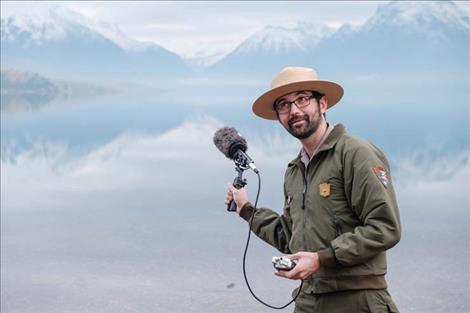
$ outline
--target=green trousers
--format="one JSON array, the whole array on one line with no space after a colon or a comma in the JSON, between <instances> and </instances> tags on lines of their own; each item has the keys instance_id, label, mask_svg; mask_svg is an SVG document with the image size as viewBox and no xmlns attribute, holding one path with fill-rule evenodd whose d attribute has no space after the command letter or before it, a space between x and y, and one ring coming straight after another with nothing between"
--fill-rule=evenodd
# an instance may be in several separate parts
<instances>
[{"instance_id":1,"label":"green trousers","mask_svg":"<svg viewBox=\"0 0 470 313\"><path fill-rule=\"evenodd\" d=\"M389 293L386 289L378 290L367 289L363 290L340 291L322 294L309 294L301 292L295 303L295 309L294 313L397 313L399 312Z\"/></svg>"}]
</instances>

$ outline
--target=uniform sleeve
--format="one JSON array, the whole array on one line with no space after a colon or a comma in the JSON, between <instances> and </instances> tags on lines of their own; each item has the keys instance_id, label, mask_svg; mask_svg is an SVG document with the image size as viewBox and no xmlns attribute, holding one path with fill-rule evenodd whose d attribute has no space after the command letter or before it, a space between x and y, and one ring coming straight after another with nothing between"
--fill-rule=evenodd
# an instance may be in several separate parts
<instances>
[{"instance_id":1,"label":"uniform sleeve","mask_svg":"<svg viewBox=\"0 0 470 313\"><path fill-rule=\"evenodd\" d=\"M255 211L251 203L246 203L240 211L240 216L250 223L250 219L253 218L252 227L252 231L261 239L281 252L287 254L292 252L289 249L289 243L291 238L292 224L289 211L286 208L286 204L284 207L284 211L282 215L280 215L272 210L267 208L260 208Z\"/></svg>"},{"instance_id":2,"label":"uniform sleeve","mask_svg":"<svg viewBox=\"0 0 470 313\"><path fill-rule=\"evenodd\" d=\"M401 227L396 199L391 179L389 165L382 152L372 145L362 145L351 151L346 152L343 156L344 185L346 196L352 208L362 223L350 232L344 233L334 239L331 243L332 250L322 254L324 265L335 266L339 264L343 266L352 266L361 263L394 246L401 238Z\"/></svg>"}]
</instances>

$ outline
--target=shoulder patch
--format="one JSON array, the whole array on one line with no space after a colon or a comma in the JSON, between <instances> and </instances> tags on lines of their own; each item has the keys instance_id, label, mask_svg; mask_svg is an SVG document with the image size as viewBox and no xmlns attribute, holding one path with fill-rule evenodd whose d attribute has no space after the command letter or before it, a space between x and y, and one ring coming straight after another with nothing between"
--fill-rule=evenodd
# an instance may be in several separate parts
<instances>
[{"instance_id":1,"label":"shoulder patch","mask_svg":"<svg viewBox=\"0 0 470 313\"><path fill-rule=\"evenodd\" d=\"M385 187L387 187L389 180L388 174L387 173L385 169L381 166L374 166L373 169L373 171Z\"/></svg>"}]
</instances>

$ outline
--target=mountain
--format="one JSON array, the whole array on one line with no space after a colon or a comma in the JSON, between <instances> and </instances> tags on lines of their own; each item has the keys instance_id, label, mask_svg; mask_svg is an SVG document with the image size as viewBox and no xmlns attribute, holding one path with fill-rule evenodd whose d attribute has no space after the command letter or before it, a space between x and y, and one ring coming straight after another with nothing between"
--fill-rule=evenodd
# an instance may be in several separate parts
<instances>
[{"instance_id":1,"label":"mountain","mask_svg":"<svg viewBox=\"0 0 470 313\"><path fill-rule=\"evenodd\" d=\"M412 2L400 1L394 1L381 4L373 17L368 22L365 27L369 28L373 26L393 25L398 26L405 24L413 25L416 30L425 30L422 26L437 25L449 27L457 29L461 28L468 29L470 25L470 19L468 15L465 11L460 9L451 1L416 1ZM433 30L439 32L438 27Z\"/></svg>"},{"instance_id":2,"label":"mountain","mask_svg":"<svg viewBox=\"0 0 470 313\"><path fill-rule=\"evenodd\" d=\"M29 72L22 72L15 70L2 70L0 76L1 87L0 91L1 99L1 111L11 111L30 110L39 108L58 98L62 99L79 98L89 97L116 92L107 88L86 83L79 83L73 82L52 80L37 73Z\"/></svg>"},{"instance_id":3,"label":"mountain","mask_svg":"<svg viewBox=\"0 0 470 313\"><path fill-rule=\"evenodd\" d=\"M110 36L105 36L87 25L89 21L85 17L56 6L51 8L47 15L40 18L1 18L1 60L2 68L15 68L20 70L33 71L56 77L69 78L79 78L89 80L109 79L116 80L127 80L165 79L185 76L191 71L179 56L153 43L140 43L129 40L119 42ZM128 48L124 47L122 43L127 44Z\"/></svg>"},{"instance_id":4,"label":"mountain","mask_svg":"<svg viewBox=\"0 0 470 313\"><path fill-rule=\"evenodd\" d=\"M48 79L38 74L13 71L2 71L0 76L1 86L0 92L2 96L16 96L18 97L31 95L41 97L48 99L51 99L57 96L59 92L58 88ZM3 108L3 101L2 106Z\"/></svg>"},{"instance_id":5,"label":"mountain","mask_svg":"<svg viewBox=\"0 0 470 313\"><path fill-rule=\"evenodd\" d=\"M15 68L19 70L37 72L51 77L92 81L127 81L146 82L169 81L193 76L214 78L269 79L282 68L289 65L311 66L317 69L321 76L326 73L329 79L338 79L367 85L371 80L385 82L407 82L416 85L423 81L444 82L456 82L461 86L468 85L468 73L470 69L470 20L468 14L451 1L418 2L414 1L391 1L380 5L374 15L361 26L344 25L338 29L303 21L291 28L268 26L249 37L228 54L208 56L203 53L184 59L156 44L139 42L126 38L116 26L100 24L83 16L60 7L53 7L46 13L34 18L1 18L1 68Z\"/></svg>"},{"instance_id":6,"label":"mountain","mask_svg":"<svg viewBox=\"0 0 470 313\"><path fill-rule=\"evenodd\" d=\"M330 78L355 79L374 79L380 73L382 80L408 80L457 79L466 83L470 67L470 24L468 14L452 2L448 1L420 2L392 1L380 5L374 15L361 26L344 25L332 34L331 30L307 24L301 24L295 29L268 27L247 39L234 51L214 65L211 70L212 75L257 75L261 77L271 77L286 65L296 65L311 66L323 73L329 73ZM317 34L317 36L303 36L304 33Z\"/></svg>"},{"instance_id":7,"label":"mountain","mask_svg":"<svg viewBox=\"0 0 470 313\"><path fill-rule=\"evenodd\" d=\"M303 22L299 22L295 28L289 28L269 26L266 27L252 36L237 47L231 55L238 56L246 56L253 53L272 54L287 54L296 51L305 51L310 47L316 44L323 38L330 36L334 33L334 29L324 25L319 25Z\"/></svg>"},{"instance_id":8,"label":"mountain","mask_svg":"<svg viewBox=\"0 0 470 313\"><path fill-rule=\"evenodd\" d=\"M296 27L292 28L279 27L275 26L268 26L253 35L244 41L234 50L213 66L209 71L211 73L243 72L248 68L251 74L255 71L264 73L272 71L273 67L277 68L289 65L295 63L306 55L310 49L318 43L322 39L332 35L335 30L327 26L303 22L299 22Z\"/></svg>"},{"instance_id":9,"label":"mountain","mask_svg":"<svg viewBox=\"0 0 470 313\"><path fill-rule=\"evenodd\" d=\"M448 1L419 2L393 1L380 5L376 12L363 26L352 32L347 29L340 29L334 35L318 44L314 52L321 60L352 60L348 62L329 62L329 70L350 74L365 75L379 72L395 78L402 75L402 79L426 79L439 78L454 79L460 77L466 77L470 69L470 24L468 15L453 3Z\"/></svg>"}]
</instances>

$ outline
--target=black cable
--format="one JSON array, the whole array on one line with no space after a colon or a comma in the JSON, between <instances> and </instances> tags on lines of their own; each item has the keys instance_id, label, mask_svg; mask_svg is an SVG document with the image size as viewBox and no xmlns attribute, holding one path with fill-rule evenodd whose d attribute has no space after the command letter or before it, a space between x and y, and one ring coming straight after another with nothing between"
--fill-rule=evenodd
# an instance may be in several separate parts
<instances>
[{"instance_id":1,"label":"black cable","mask_svg":"<svg viewBox=\"0 0 470 313\"><path fill-rule=\"evenodd\" d=\"M261 181L259 173L256 173L258 178L258 190L253 210L253 214L250 219L249 225L248 236L245 249L244 251L243 260L243 272L245 281L248 288L253 297L258 301L268 307L274 309L284 309L296 300L300 293L303 285L303 280L302 280L297 293L295 297L289 302L283 306L278 307L268 304L257 297L252 290L248 281L246 273L246 257L248 249L251 234L252 224L256 210L259 196L261 187Z\"/></svg>"}]
</instances>

